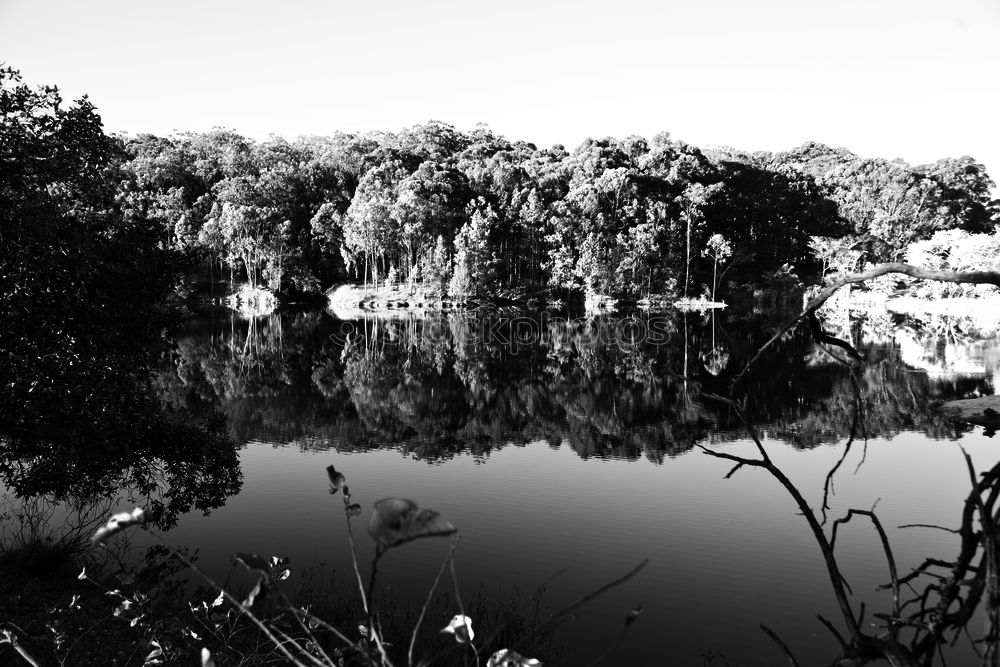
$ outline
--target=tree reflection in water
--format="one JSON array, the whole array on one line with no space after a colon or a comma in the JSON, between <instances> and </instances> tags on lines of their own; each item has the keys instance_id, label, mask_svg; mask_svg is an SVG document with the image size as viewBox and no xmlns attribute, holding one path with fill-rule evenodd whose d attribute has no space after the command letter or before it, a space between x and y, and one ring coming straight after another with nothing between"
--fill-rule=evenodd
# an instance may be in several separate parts
<instances>
[{"instance_id":1,"label":"tree reflection in water","mask_svg":"<svg viewBox=\"0 0 1000 667\"><path fill-rule=\"evenodd\" d=\"M67 509L102 505L121 494L149 506L156 523L166 528L175 524L179 516L194 509L206 511L219 507L240 489L242 479L234 442L226 433L223 416L209 409L196 419L185 409L163 402L155 373L174 342L158 332L125 345L113 340L102 346L99 340L90 341L85 354L77 354L70 363L62 364L58 373L45 373L36 380L38 396L4 406L3 428L0 432L0 484L6 489L7 503L22 500L22 510L10 509L15 515L38 504L66 503ZM62 354L61 350L36 349L32 353L41 359Z\"/></svg>"},{"instance_id":2,"label":"tree reflection in water","mask_svg":"<svg viewBox=\"0 0 1000 667\"><path fill-rule=\"evenodd\" d=\"M741 425L725 407L704 398L704 392L723 394L758 344L779 328L780 317L769 321L759 314L706 316L691 313L650 325L650 316L636 316L641 325L666 332L662 345L623 335L622 317L579 320L498 315L341 321L318 312L266 317L250 324L228 320L205 321L179 340L172 371L162 373L158 383L171 404L196 411L216 406L229 417L230 432L237 441L295 442L306 448L352 451L384 447L396 448L433 461L468 451L483 455L496 448L540 440L556 445L566 442L581 456L661 459L690 450L697 441L739 438ZM744 379L747 412L772 435L804 448L837 441L851 432L855 400L850 372L816 349L808 331L794 330L766 351L751 377ZM859 373L868 436L890 436L913 429L937 438L957 437L964 428L932 409L934 401L991 390L988 375L940 379L907 366L892 343L863 345L867 363Z\"/></svg>"},{"instance_id":3,"label":"tree reflection in water","mask_svg":"<svg viewBox=\"0 0 1000 667\"><path fill-rule=\"evenodd\" d=\"M501 314L339 321L324 313L307 312L268 316L245 322L219 315L201 320L185 333L155 376L145 399L141 433L175 433L183 437L140 440L134 456L141 461L158 459L154 489L172 485L164 505L173 512L213 506L238 488L238 463L230 440L294 443L303 448L348 451L394 448L432 462L467 452L483 457L495 449L544 439L555 446L566 442L580 457L646 458L658 462L692 448L742 438L744 425L732 404L714 398L725 393L748 358L780 327L781 317L733 313L704 316L690 313L654 323L644 314L629 322L609 317L574 320ZM796 329L770 347L743 381L739 408L771 437L805 448L844 440L857 430L858 440L916 430L935 438L957 438L967 427L941 416L931 405L938 400L992 391L988 372L944 379L908 365L892 342L859 344L867 363L852 371L817 348L808 330ZM809 510L806 517L831 565L831 585L847 598L840 627L844 656L859 661L896 650L901 664L923 664L990 595L983 528L975 526L996 504L999 470L977 479L984 509L970 495L961 556L955 561L929 561L919 573L897 576L900 601L881 617L883 634L867 634L837 568L831 526ZM135 483L106 461L85 463L109 477L88 478L99 486ZM666 341L634 335L636 326L661 332ZM909 585L922 595L915 602L904 599ZM221 432L215 414L225 414L228 437ZM935 580L921 588L924 576Z\"/></svg>"},{"instance_id":4,"label":"tree reflection in water","mask_svg":"<svg viewBox=\"0 0 1000 667\"><path fill-rule=\"evenodd\" d=\"M666 332L663 344L625 335L620 317L573 320L508 316L371 319L343 322L318 313L301 313L237 325L227 320L182 339L175 359L177 372L167 391L182 405L220 405L237 440L296 442L302 447L348 451L391 446L431 461L470 451L481 456L496 448L543 439L553 444L567 442L581 456L646 457L656 461L688 450L696 444L740 438L743 425L734 404L718 400L760 343L779 328L781 317L769 321L758 314L685 315L655 324L640 318L645 329ZM936 438L956 438L967 427L942 417L931 406L936 400L990 391L988 373L941 379L906 364L900 355L909 349L889 343L861 345L867 363L856 369L845 367L815 345L808 329L795 329L769 348L743 383L742 408L773 437L806 448L851 437L887 437L913 429ZM961 558L914 602L903 599L882 618L885 634L865 635L860 614L853 609L833 552L834 537L825 533L826 503L817 518L793 484L774 466L769 469L797 499L823 551L844 617L843 656L860 662L876 655L898 655L901 664L923 664L967 622L988 576L974 558L986 542L971 523L981 510L969 500ZM996 470L978 482L987 507L996 504ZM929 561L922 572L897 578L898 586L915 585L945 561ZM736 460L743 465L771 466L762 447L760 461ZM268 372L246 373L250 349L254 367Z\"/></svg>"}]
</instances>

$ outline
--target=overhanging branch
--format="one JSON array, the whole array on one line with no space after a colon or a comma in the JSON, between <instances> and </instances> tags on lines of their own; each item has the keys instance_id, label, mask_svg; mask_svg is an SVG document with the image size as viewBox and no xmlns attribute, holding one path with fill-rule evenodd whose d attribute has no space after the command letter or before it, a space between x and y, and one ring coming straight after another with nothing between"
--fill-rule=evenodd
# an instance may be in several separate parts
<instances>
[{"instance_id":1,"label":"overhanging branch","mask_svg":"<svg viewBox=\"0 0 1000 667\"><path fill-rule=\"evenodd\" d=\"M862 272L844 275L834 280L809 301L801 313L785 325L760 348L733 381L734 385L742 378L763 353L767 349L798 323L812 315L843 286L860 283L888 274L900 274L923 280L967 284L990 284L1000 287L1000 272L987 271L965 272L930 270L904 263L893 262L880 264Z\"/></svg>"}]
</instances>

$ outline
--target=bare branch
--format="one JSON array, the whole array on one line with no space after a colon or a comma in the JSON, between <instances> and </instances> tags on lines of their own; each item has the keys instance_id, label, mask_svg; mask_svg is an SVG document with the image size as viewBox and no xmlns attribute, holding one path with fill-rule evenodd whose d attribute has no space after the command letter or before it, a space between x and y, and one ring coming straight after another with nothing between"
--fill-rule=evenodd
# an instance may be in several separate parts
<instances>
[{"instance_id":1,"label":"bare branch","mask_svg":"<svg viewBox=\"0 0 1000 667\"><path fill-rule=\"evenodd\" d=\"M829 631L834 637L840 646L843 652L847 653L849 651L849 647L843 637L833 624L827 619L821 615L817 614L818 619Z\"/></svg>"},{"instance_id":2,"label":"bare branch","mask_svg":"<svg viewBox=\"0 0 1000 667\"><path fill-rule=\"evenodd\" d=\"M789 667L800 667L787 645L778 637L778 635L765 625L761 624L760 627L778 646L786 657L788 661Z\"/></svg>"},{"instance_id":3,"label":"bare branch","mask_svg":"<svg viewBox=\"0 0 1000 667\"><path fill-rule=\"evenodd\" d=\"M874 511L850 509L845 517L834 521L830 544L832 550L834 547L839 525L849 522L852 517L858 515L867 516L872 522L880 538L889 568L892 585L892 617L899 617L899 580L894 556L885 531L880 521Z\"/></svg>"},{"instance_id":4,"label":"bare branch","mask_svg":"<svg viewBox=\"0 0 1000 667\"><path fill-rule=\"evenodd\" d=\"M949 528L934 524L912 523L914 524L904 524L897 527L901 529L910 528L927 528L939 530L955 534L960 534L960 530Z\"/></svg>"}]
</instances>

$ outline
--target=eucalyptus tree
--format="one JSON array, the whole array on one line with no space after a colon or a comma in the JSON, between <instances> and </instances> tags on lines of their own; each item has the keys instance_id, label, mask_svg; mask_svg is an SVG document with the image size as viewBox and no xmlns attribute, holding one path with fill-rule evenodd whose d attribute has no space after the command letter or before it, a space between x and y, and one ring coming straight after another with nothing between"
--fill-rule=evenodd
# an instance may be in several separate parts
<instances>
[{"instance_id":1,"label":"eucalyptus tree","mask_svg":"<svg viewBox=\"0 0 1000 667\"><path fill-rule=\"evenodd\" d=\"M790 151L773 155L772 161L810 175L836 205L840 216L850 227L855 236L865 241L862 249L867 261L898 260L909 243L928 238L938 230L957 228L973 232L988 231L997 205L989 196L993 184L982 166L969 157L941 160L934 164L912 167L902 160L863 158L844 149L834 149L815 143L808 143Z\"/></svg>"},{"instance_id":2,"label":"eucalyptus tree","mask_svg":"<svg viewBox=\"0 0 1000 667\"><path fill-rule=\"evenodd\" d=\"M450 296L457 298L475 297L486 294L489 289L495 287L495 267L496 261L489 242L492 227L496 224L497 217L491 206L481 203L474 210L468 223L464 224L455 238L454 266L448 290Z\"/></svg>"},{"instance_id":3,"label":"eucalyptus tree","mask_svg":"<svg viewBox=\"0 0 1000 667\"><path fill-rule=\"evenodd\" d=\"M391 240L398 238L399 222L393 216L399 185L408 175L402 162L394 160L370 169L361 179L344 221L344 240L343 245L349 266L363 262L363 279L367 290L369 276L378 284L380 263L385 263L386 256L398 253L398 245Z\"/></svg>"},{"instance_id":4,"label":"eucalyptus tree","mask_svg":"<svg viewBox=\"0 0 1000 667\"><path fill-rule=\"evenodd\" d=\"M728 240L720 234L713 234L706 243L706 247L702 252L703 256L710 257L713 261L713 272L711 297L714 302L717 286L717 270L720 263L724 264L732 255L732 246Z\"/></svg>"},{"instance_id":5,"label":"eucalyptus tree","mask_svg":"<svg viewBox=\"0 0 1000 667\"><path fill-rule=\"evenodd\" d=\"M455 167L428 159L419 165L417 170L400 181L395 201L389 215L398 224L404 253L402 258L411 290L418 273L420 258L433 251L436 238L440 236L451 239L466 220L466 206L471 197L471 192L465 175Z\"/></svg>"},{"instance_id":6,"label":"eucalyptus tree","mask_svg":"<svg viewBox=\"0 0 1000 667\"><path fill-rule=\"evenodd\" d=\"M841 238L852 230L840 215L837 204L811 174L786 161L782 156L768 153L746 153L727 149L714 151L710 155L726 188L715 197L708 211L711 232L722 234L739 250L747 277L755 277L775 270L787 263L800 271L811 272L816 262L811 250L811 238L816 237Z\"/></svg>"}]
</instances>

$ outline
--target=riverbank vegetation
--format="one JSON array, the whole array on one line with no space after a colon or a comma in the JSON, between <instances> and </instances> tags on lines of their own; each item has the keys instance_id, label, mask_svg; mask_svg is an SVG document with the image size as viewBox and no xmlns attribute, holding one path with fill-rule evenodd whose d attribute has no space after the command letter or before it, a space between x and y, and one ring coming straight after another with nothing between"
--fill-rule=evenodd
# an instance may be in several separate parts
<instances>
[{"instance_id":1,"label":"riverbank vegetation","mask_svg":"<svg viewBox=\"0 0 1000 667\"><path fill-rule=\"evenodd\" d=\"M201 258L217 270L282 291L318 291L344 281L407 286L454 298L489 297L513 289L543 288L563 294L594 293L635 300L655 294L699 291L713 288L712 273L749 281L783 270L801 277L904 258L912 243L927 241L937 232L980 234L994 231L997 205L989 196L993 184L983 167L967 156L919 166L864 157L811 142L785 153L747 153L731 149L703 150L668 136L589 139L572 151L509 140L482 127L467 133L436 121L398 131L256 142L226 130L161 138L145 135L124 139L128 180L121 195L131 209L155 222L166 247ZM712 249L729 247L724 258Z\"/></svg>"},{"instance_id":2,"label":"riverbank vegetation","mask_svg":"<svg viewBox=\"0 0 1000 667\"><path fill-rule=\"evenodd\" d=\"M94 248L114 242L131 248L131 275L117 275L105 265L100 272L107 283L125 282L152 299L166 282L182 295L224 278L290 296L324 293L342 282L402 286L437 298L484 299L545 291L561 297L597 294L635 301L663 294L695 297L716 291L720 282L756 283L770 275L806 278L858 269L869 263L901 260L912 252L927 258L926 244L943 232L953 245L973 234L977 262L997 263L997 201L990 197L994 184L983 166L968 156L915 166L812 143L778 153L699 148L669 136L588 139L574 149L509 140L483 126L464 132L438 120L400 130L256 141L225 129L169 136L108 136L89 100L66 107L55 88L33 89L8 68L1 77L5 130L3 155L9 188L46 188L45 198L74 221L56 233L54 223L40 226L55 248ZM51 280L72 263L72 256L46 249L38 259L58 255L63 267L36 268L34 279ZM10 224L21 230L39 210L20 207ZM30 253L22 239L13 248Z\"/></svg>"},{"instance_id":3,"label":"riverbank vegetation","mask_svg":"<svg viewBox=\"0 0 1000 667\"><path fill-rule=\"evenodd\" d=\"M128 495L149 509L149 525L168 529L186 511L216 509L239 490L242 480L236 449L246 431L294 421L304 446L343 449L394 446L431 460L534 440L570 441L581 456L665 457L688 450L733 419L700 394L725 389L761 337L727 332L707 318L698 334L686 317L653 332L665 338L611 347L595 344L595 331L620 333L618 321L540 323L544 344L518 348L515 323L499 324L511 350L479 335L495 321L454 318L355 323L362 331L323 331L324 314L304 314L286 340L279 319L250 318L246 330L172 345L170 298L191 296L225 278L253 314L274 308L273 294L300 299L350 281L388 291L463 304L533 297L540 303L595 297L669 302L665 296L724 296L733 283L796 285L801 277L832 279L876 262L901 260L929 270L996 270L1000 248L992 180L972 157L919 166L871 158L811 143L781 154L699 149L668 136L590 139L572 151L508 140L482 127L466 133L436 121L398 131L256 141L226 130L170 136L110 137L87 99L67 104L56 89L27 86L12 69L0 70L0 303L8 319L0 332L0 434L0 480L13 495L62 501ZM872 362L855 377L810 353L812 338L800 327L769 350L765 391L749 394L747 407L779 435L806 447L836 438L852 424L855 382L878 388L866 407L868 433L888 436L905 429L952 436L956 426L926 407L941 391L926 375L911 375L888 351L864 350ZM904 278L885 278L875 289L926 299L988 297L995 287L906 283ZM988 382L979 376L954 383L951 394L986 391ZM2 572L15 576L27 563L5 560ZM71 609L62 611L107 614L109 605ZM228 426L216 409L230 409Z\"/></svg>"}]
</instances>

